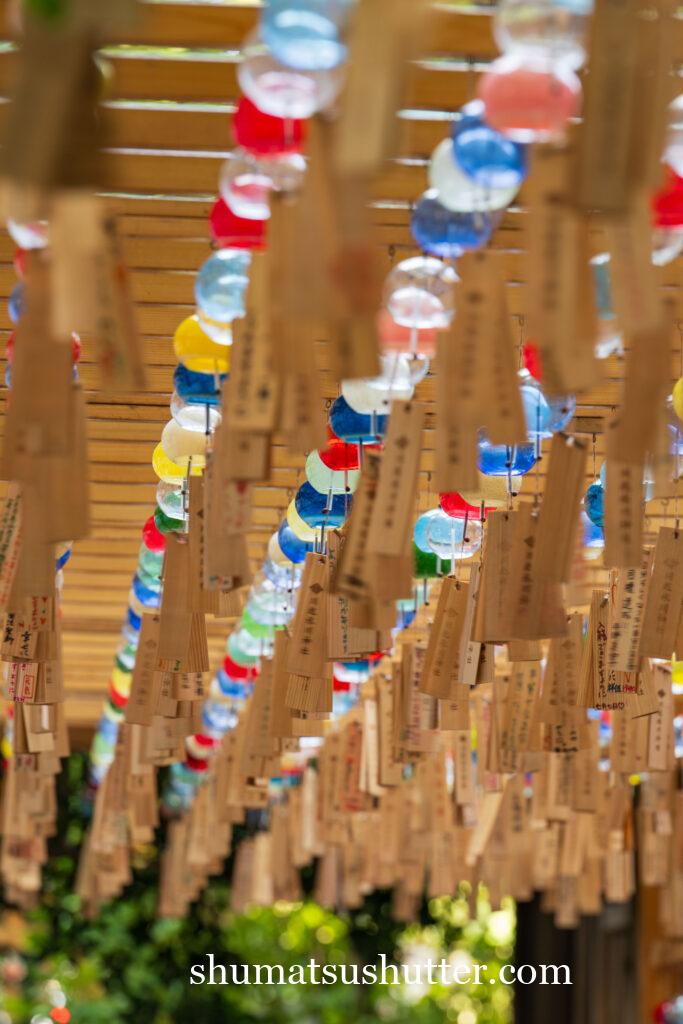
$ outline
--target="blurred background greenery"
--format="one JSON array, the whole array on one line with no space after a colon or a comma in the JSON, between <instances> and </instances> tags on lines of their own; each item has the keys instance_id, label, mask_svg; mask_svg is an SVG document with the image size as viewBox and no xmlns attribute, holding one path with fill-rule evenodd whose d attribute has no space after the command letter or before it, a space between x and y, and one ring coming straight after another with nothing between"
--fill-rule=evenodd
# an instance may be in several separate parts
<instances>
[{"instance_id":1,"label":"blurred background greenery","mask_svg":"<svg viewBox=\"0 0 683 1024\"><path fill-rule=\"evenodd\" d=\"M66 995L73 1024L175 1024L192 1019L200 1024L222 1021L312 1024L365 1024L376 1021L398 1024L435 1024L449 1020L461 1024L508 1024L512 1018L512 988L488 982L511 957L514 938L514 906L510 903L493 912L483 891L471 902L464 891L452 898L424 901L419 922L407 926L392 920L390 892L373 893L359 909L336 915L309 901L252 909L241 915L229 910L230 862L223 877L212 880L185 919L157 920L156 901L162 828L157 846L138 852L133 885L94 920L85 919L73 890L79 849L87 820L87 806L83 801L85 759L77 754L68 760L59 782L60 825L44 875L44 888L38 908L27 915L17 950L0 949L0 1024L35 1024L48 1014L55 979ZM415 963L445 958L453 963L487 963L486 984L447 986L254 985L250 986L189 985L191 965L205 962L206 954L214 953L218 964L304 964L376 963L383 952L390 962ZM311 892L313 872L303 874L304 892Z\"/></svg>"}]
</instances>

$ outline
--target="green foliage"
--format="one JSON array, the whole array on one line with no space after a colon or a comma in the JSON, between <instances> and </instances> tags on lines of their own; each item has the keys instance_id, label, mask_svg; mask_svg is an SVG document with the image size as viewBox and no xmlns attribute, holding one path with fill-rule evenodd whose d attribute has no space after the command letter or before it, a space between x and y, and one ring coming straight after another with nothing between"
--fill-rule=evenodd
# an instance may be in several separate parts
<instances>
[{"instance_id":1,"label":"green foliage","mask_svg":"<svg viewBox=\"0 0 683 1024\"><path fill-rule=\"evenodd\" d=\"M24 5L29 12L51 20L61 17L66 11L68 7L68 0L23 0Z\"/></svg>"},{"instance_id":2,"label":"green foliage","mask_svg":"<svg viewBox=\"0 0 683 1024\"><path fill-rule=\"evenodd\" d=\"M420 923L406 927L391 919L389 892L372 893L361 908L338 916L309 901L253 909L238 915L230 912L227 876L212 881L184 920L159 920L155 917L159 862L156 849L139 856L132 885L93 920L85 919L73 890L78 853L84 832L84 758L71 757L59 782L60 825L44 875L44 893L38 909L32 912L26 952L28 976L21 992L7 990L0 1003L14 1024L26 1024L34 1014L49 1011L44 985L50 977L58 980L67 994L74 1024L178 1024L182 1021L281 1024L369 1024L378 1020L393 1024L509 1024L511 989L487 982L510 957L514 917L511 905L494 914L481 895L471 920L465 891L454 899L433 900L423 906ZM221 965L282 965L286 972L295 965L376 964L380 956L412 964L428 958L487 963L489 971L485 985L429 986L424 991L403 985L189 985L192 964L206 964L209 952ZM304 889L311 891L311 871L304 873Z\"/></svg>"}]
</instances>

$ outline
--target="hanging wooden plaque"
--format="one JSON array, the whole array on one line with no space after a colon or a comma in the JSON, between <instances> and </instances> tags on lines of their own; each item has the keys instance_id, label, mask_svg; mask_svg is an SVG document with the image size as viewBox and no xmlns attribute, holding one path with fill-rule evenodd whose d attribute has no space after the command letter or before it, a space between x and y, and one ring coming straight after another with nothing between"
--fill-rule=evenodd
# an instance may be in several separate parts
<instances>
[{"instance_id":1,"label":"hanging wooden plaque","mask_svg":"<svg viewBox=\"0 0 683 1024\"><path fill-rule=\"evenodd\" d=\"M623 214L606 220L607 242L610 254L610 278L615 312L621 326L634 345L638 334L656 331L661 327L662 311L659 299L657 270L651 260L651 226L650 195L649 191L637 197ZM649 368L642 365L639 358L636 364L649 377ZM652 376L652 380L659 360L655 360ZM642 383L636 379L634 383Z\"/></svg>"},{"instance_id":2,"label":"hanging wooden plaque","mask_svg":"<svg viewBox=\"0 0 683 1024\"><path fill-rule=\"evenodd\" d=\"M624 568L613 574L617 579L612 581L607 663L610 669L626 672L636 672L640 666L640 641L646 592L650 575L651 555L648 551L644 554L640 567Z\"/></svg>"},{"instance_id":3,"label":"hanging wooden plaque","mask_svg":"<svg viewBox=\"0 0 683 1024\"><path fill-rule=\"evenodd\" d=\"M42 197L58 186L74 187L97 184L100 176L100 122L97 117L99 74L93 58L95 37L90 27L81 26L71 17L50 18L27 10L23 12L24 29L18 80L7 123L7 138L12 143L3 147L2 174L21 187L31 186Z\"/></svg>"},{"instance_id":4,"label":"hanging wooden plaque","mask_svg":"<svg viewBox=\"0 0 683 1024\"><path fill-rule=\"evenodd\" d=\"M344 176L378 174L387 159L396 152L397 136L400 124L396 115L402 105L410 70L409 61L417 54L428 6L421 0L369 0L355 11L350 34L348 75L342 98L339 121L336 127L334 146L334 160L339 173ZM372 91L372 102L368 103L368 88Z\"/></svg>"},{"instance_id":5,"label":"hanging wooden plaque","mask_svg":"<svg viewBox=\"0 0 683 1024\"><path fill-rule=\"evenodd\" d=\"M224 404L224 422L231 431L270 434L275 428L277 420L279 379L274 370L273 344L269 314L269 288L267 254L256 253L252 258L247 296L247 312L245 317L236 321L231 352L230 375L225 385Z\"/></svg>"},{"instance_id":6,"label":"hanging wooden plaque","mask_svg":"<svg viewBox=\"0 0 683 1024\"><path fill-rule=\"evenodd\" d=\"M448 698L439 700L438 709L438 728L442 731L455 732L468 730L470 723L470 703L472 691L468 685L459 683L451 683Z\"/></svg>"},{"instance_id":7,"label":"hanging wooden plaque","mask_svg":"<svg viewBox=\"0 0 683 1024\"><path fill-rule=\"evenodd\" d=\"M534 149L533 165L529 179L529 276L535 283L530 295L531 304L529 315L530 329L537 340L543 373L543 390L552 395L566 395L587 389L595 383L597 366L594 355L596 321L586 314L586 300L591 296L589 280L587 226L567 202L567 184L571 159L570 150L542 144Z\"/></svg>"},{"instance_id":8,"label":"hanging wooden plaque","mask_svg":"<svg viewBox=\"0 0 683 1024\"><path fill-rule=\"evenodd\" d=\"M329 583L329 568L326 556L310 552L306 556L304 572L297 602L297 609L291 628L291 636L287 646L286 663L287 671L297 675L320 679L327 675L325 634L327 626L327 602Z\"/></svg>"},{"instance_id":9,"label":"hanging wooden plaque","mask_svg":"<svg viewBox=\"0 0 683 1024\"><path fill-rule=\"evenodd\" d=\"M131 682L131 691L125 711L125 722L151 726L157 703L160 626L159 615L143 614L142 619L138 652Z\"/></svg>"},{"instance_id":10,"label":"hanging wooden plaque","mask_svg":"<svg viewBox=\"0 0 683 1024\"><path fill-rule=\"evenodd\" d=\"M97 316L93 332L97 350L97 358L100 368L102 390L144 391L145 383L144 363L129 275L124 260L114 216L105 215L102 222L102 233L100 246L94 255L92 263L95 282Z\"/></svg>"},{"instance_id":11,"label":"hanging wooden plaque","mask_svg":"<svg viewBox=\"0 0 683 1024\"><path fill-rule=\"evenodd\" d=\"M512 631L512 638L531 640L566 635L566 617L562 603L559 583L547 579L536 569L537 555L538 518L531 502L521 502L518 510L519 520L515 546L515 556L512 561L511 577L518 582L513 603L514 612Z\"/></svg>"},{"instance_id":12,"label":"hanging wooden plaque","mask_svg":"<svg viewBox=\"0 0 683 1024\"><path fill-rule=\"evenodd\" d=\"M420 691L442 699L450 698L453 689L453 681L459 679L459 660L467 603L467 587L452 577L447 577L442 584L434 620L430 634L419 685Z\"/></svg>"},{"instance_id":13,"label":"hanging wooden plaque","mask_svg":"<svg viewBox=\"0 0 683 1024\"><path fill-rule=\"evenodd\" d=\"M477 601L477 610L472 635L473 639L484 643L501 642L510 637L512 607L511 602L512 569L514 548L519 541L517 533L520 521L517 513L501 510L490 512L485 526L486 536L482 565L482 573Z\"/></svg>"},{"instance_id":14,"label":"hanging wooden plaque","mask_svg":"<svg viewBox=\"0 0 683 1024\"><path fill-rule=\"evenodd\" d=\"M352 602L367 601L371 595L371 581L368 571L368 549L370 533L380 476L381 457L373 452L367 452L364 456L364 462L349 521L347 534L334 583L337 591L348 596Z\"/></svg>"},{"instance_id":15,"label":"hanging wooden plaque","mask_svg":"<svg viewBox=\"0 0 683 1024\"><path fill-rule=\"evenodd\" d=\"M17 570L21 540L21 490L18 484L10 483L4 500L0 522L0 615L7 611L14 578Z\"/></svg>"},{"instance_id":16,"label":"hanging wooden plaque","mask_svg":"<svg viewBox=\"0 0 683 1024\"><path fill-rule=\"evenodd\" d=\"M611 418L608 429L608 456L624 463L643 464L647 456L657 450L660 418L659 410L664 408L670 377L670 321L666 321L662 318L659 325L647 330L639 330L631 336L631 346L627 362L622 404L618 416Z\"/></svg>"},{"instance_id":17,"label":"hanging wooden plaque","mask_svg":"<svg viewBox=\"0 0 683 1024\"><path fill-rule=\"evenodd\" d=\"M413 518L412 504L405 500L405 495L414 493L417 483L424 419L424 406L414 402L398 402L393 404L380 467L379 479L368 537L368 552L385 556L402 556L409 553Z\"/></svg>"},{"instance_id":18,"label":"hanging wooden plaque","mask_svg":"<svg viewBox=\"0 0 683 1024\"><path fill-rule=\"evenodd\" d=\"M615 459L608 448L606 469L604 533L605 531L604 565L612 567L633 567L641 564L643 541L644 464L640 463L626 462Z\"/></svg>"},{"instance_id":19,"label":"hanging wooden plaque","mask_svg":"<svg viewBox=\"0 0 683 1024\"><path fill-rule=\"evenodd\" d=\"M536 545L535 570L546 579L558 582L569 582L571 575L572 565L579 524L579 513L585 487L584 477L587 454L587 443L563 434L555 434L551 446L548 473L540 509Z\"/></svg>"},{"instance_id":20,"label":"hanging wooden plaque","mask_svg":"<svg viewBox=\"0 0 683 1024\"><path fill-rule=\"evenodd\" d=\"M643 656L670 659L676 647L678 629L683 603L683 534L677 529L661 526L657 535L652 573L648 584L640 640L639 653Z\"/></svg>"},{"instance_id":21,"label":"hanging wooden plaque","mask_svg":"<svg viewBox=\"0 0 683 1024\"><path fill-rule=\"evenodd\" d=\"M638 84L636 74L638 59L638 0L600 0L592 17L589 62L591 70L584 97L584 118L579 138L574 176L576 201L585 210L623 211L627 208L631 195L631 136ZM615 53L619 53L619 61L612 59Z\"/></svg>"},{"instance_id":22,"label":"hanging wooden plaque","mask_svg":"<svg viewBox=\"0 0 683 1024\"><path fill-rule=\"evenodd\" d=\"M38 485L50 514L46 519L45 530L46 539L54 543L78 540L88 536L90 529L90 505L89 468L85 400L81 383L72 383L68 391L68 417L66 427L68 435L68 453L38 456L36 460L39 474Z\"/></svg>"},{"instance_id":23,"label":"hanging wooden plaque","mask_svg":"<svg viewBox=\"0 0 683 1024\"><path fill-rule=\"evenodd\" d=\"M158 658L166 662L185 661L189 652L192 620L189 598L190 586L190 574L189 545L186 538L180 538L176 533L167 533L163 573L163 588L160 613Z\"/></svg>"},{"instance_id":24,"label":"hanging wooden plaque","mask_svg":"<svg viewBox=\"0 0 683 1024\"><path fill-rule=\"evenodd\" d=\"M279 427L288 445L295 451L308 452L314 449L323 448L326 443L325 421L320 378L311 353L311 360L303 369L290 371L285 370L282 377L282 394Z\"/></svg>"}]
</instances>

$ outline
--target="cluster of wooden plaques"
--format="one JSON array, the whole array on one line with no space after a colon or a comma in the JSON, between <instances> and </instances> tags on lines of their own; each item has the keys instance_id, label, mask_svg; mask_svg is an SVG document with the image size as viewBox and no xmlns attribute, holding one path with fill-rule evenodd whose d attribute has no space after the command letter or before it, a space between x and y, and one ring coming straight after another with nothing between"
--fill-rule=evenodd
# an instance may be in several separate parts
<instances>
[{"instance_id":1,"label":"cluster of wooden plaques","mask_svg":"<svg viewBox=\"0 0 683 1024\"><path fill-rule=\"evenodd\" d=\"M440 585L436 602L424 607L362 688L358 704L325 731L325 740L297 786L270 800L268 822L238 846L234 863L233 898L235 908L300 896L299 868L318 858L316 895L325 905L354 907L374 888L394 887L394 912L407 920L415 914L424 890L433 895L453 894L461 881L486 883L495 904L505 894L524 901L540 890L559 927L575 927L581 914L598 914L604 901L628 901L636 885L636 852L641 884L660 886L663 934L683 936L678 848L683 821L674 747L674 703L669 665L644 655L648 621L657 611L662 573L652 569L644 598L631 570L615 573L610 591L593 593L585 639L581 612L566 617L549 643L523 638L494 646L481 609L493 575L486 555L468 582L447 577ZM279 758L302 732L288 668L292 640L280 634L273 663L267 661L235 729L225 739L189 812L170 827L163 864L159 912L173 916L183 913L211 875L223 872L233 825L244 822L246 811L268 807L267 779L278 771ZM93 908L127 883L131 845L152 837L157 814L149 772L136 751L136 727L124 726L114 764L100 793L80 891ZM607 745L597 716L588 716L587 707L610 712L611 736ZM330 607L340 598L322 591ZM638 788L630 784L634 772L642 776Z\"/></svg>"},{"instance_id":2,"label":"cluster of wooden plaques","mask_svg":"<svg viewBox=\"0 0 683 1024\"><path fill-rule=\"evenodd\" d=\"M606 424L604 584L586 592L578 525L589 451L584 437L565 432L552 438L542 494L513 496L488 515L481 557L438 583L410 626L394 638L396 603L414 595L412 540L426 412L420 401L394 403L382 452L366 452L350 519L343 528L322 534L306 561L294 619L277 639L234 726L216 750L190 808L168 827L159 904L162 915L181 915L231 851L232 827L258 810L260 825L235 851L234 908L300 895L298 868L318 859L316 893L324 905L354 907L372 889L393 886L396 915L414 917L422 893L449 894L462 882L485 882L495 903L508 893L523 901L539 890L560 927L571 927L604 904L629 900L638 881L660 887L664 934L683 938L683 809L677 775L670 659L683 651L683 536L676 521L651 537L645 527L647 473L656 497L669 497L678 473L667 410L676 296L662 300L651 253L649 197L658 184L669 88L668 7L646 20L635 1L624 8L597 0L583 121L566 141L534 147L528 190L529 328L538 346L546 395L583 395L600 380L598 325L589 270L593 229L600 228L610 256L615 310L626 340L626 376L619 406ZM376 315L381 302L381 274L367 206L373 179L391 154L407 60L417 52L420 4L395 0L385 24L381 3L363 1L338 120L317 118L311 127L308 174L300 196L273 199L268 253L253 258L247 316L235 329L231 375L224 392L222 423L210 441L204 478L189 479L189 532L167 535L161 608L144 616L130 696L112 765L95 799L93 820L81 857L78 890L91 913L128 884L135 847L153 841L159 819L155 768L184 760L185 738L201 732L199 711L210 669L205 616L236 617L252 573L246 547L253 482L267 480L274 436L303 453L327 441L313 342L326 336L334 380L364 379L377 373ZM97 183L101 139L91 124L93 27L84 15L65 40L53 90L48 76L34 76L47 44L38 26L29 24L12 124L18 139L37 107L42 148L16 144L3 171L12 212L50 214L54 254L28 260L26 308L17 333L1 469L11 486L0 527L0 609L5 621L0 656L8 665L14 750L4 787L0 868L8 897L25 906L35 900L55 820L54 776L69 747L64 726L55 545L85 537L89 527L84 399L71 374L71 321L92 336L106 385L131 390L141 387L142 362L115 229L91 194ZM516 446L528 440L499 252L489 249L460 260L454 324L440 336L436 365L435 486L440 491L479 492L479 431L496 445ZM332 720L333 662L359 660L386 650L351 711ZM297 786L272 794L268 782L302 737L323 738ZM609 712L609 739L599 719Z\"/></svg>"}]
</instances>

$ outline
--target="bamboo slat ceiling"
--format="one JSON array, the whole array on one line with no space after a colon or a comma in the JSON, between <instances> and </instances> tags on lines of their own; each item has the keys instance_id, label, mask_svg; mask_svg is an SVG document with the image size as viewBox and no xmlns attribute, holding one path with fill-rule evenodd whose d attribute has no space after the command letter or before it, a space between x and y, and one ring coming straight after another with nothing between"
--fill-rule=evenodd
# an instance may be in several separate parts
<instances>
[{"instance_id":1,"label":"bamboo slat ceiling","mask_svg":"<svg viewBox=\"0 0 683 1024\"><path fill-rule=\"evenodd\" d=\"M64 646L68 717L73 723L92 724L99 713L125 609L143 523L154 508L156 479L151 467L151 454L168 419L174 357L171 339L178 322L193 312L193 276L210 251L205 222L216 191L219 166L232 145L229 116L238 97L236 70L241 43L258 19L258 3L149 2L141 4L140 22L122 38L112 39L105 52L115 72L105 109L111 132L106 189L119 220L136 300L147 368L146 392L105 398L98 393L98 375L85 337L81 373L88 399L93 536L78 543L64 576ZM412 248L408 227L410 205L426 187L426 161L459 107L474 95L478 73L497 53L491 30L491 9L443 5L434 6L424 60L415 65L401 125L399 152L374 187L374 213L378 243L387 249L387 268ZM256 563L302 477L303 458L276 445L271 481L256 489L251 554ZM527 291L524 190L516 207L508 212L492 243L504 253L511 313L523 323ZM611 359L600 388L585 397L578 411L587 430L617 402L622 364ZM5 301L16 281L12 266L13 244L5 233L0 239L0 325L2 351L10 327ZM433 464L433 433L428 430L422 464L420 506L426 508L436 504L429 474ZM9 35L0 49L0 96L9 96L16 59L15 47ZM227 623L208 623L215 662L221 656ZM661 271L662 287L679 290L681 275L680 259ZM679 333L672 328L672 376L677 376ZM419 397L429 403L433 396L433 378L420 385ZM667 515L667 504L654 501L647 510L654 516ZM525 487L543 486L543 465ZM677 55L683 55L683 22L678 22ZM324 394L334 399L337 390L327 381ZM318 350L321 371L325 369L325 345ZM595 232L595 249L601 249L600 234ZM6 391L0 398L3 415Z\"/></svg>"}]
</instances>

